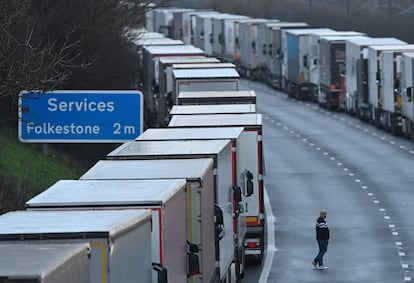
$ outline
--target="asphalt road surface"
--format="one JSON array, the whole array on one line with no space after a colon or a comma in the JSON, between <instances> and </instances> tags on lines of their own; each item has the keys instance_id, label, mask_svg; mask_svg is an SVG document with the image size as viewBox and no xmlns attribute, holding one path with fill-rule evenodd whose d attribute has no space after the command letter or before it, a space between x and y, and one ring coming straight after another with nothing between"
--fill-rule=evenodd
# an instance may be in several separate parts
<instances>
[{"instance_id":1,"label":"asphalt road surface","mask_svg":"<svg viewBox=\"0 0 414 283\"><path fill-rule=\"evenodd\" d=\"M263 114L264 128L265 184L273 217L267 221L275 244L271 243L262 266L249 265L243 282L270 282L287 283L310 282L364 282L387 283L414 281L414 144L401 137L395 137L347 114L327 111L316 104L288 98L286 94L278 92L261 83L242 80L241 89L255 90L257 97L258 111ZM313 270L311 262L318 250L315 238L315 222L322 208L328 211L327 222L332 236L324 260L329 269L325 271Z\"/></svg>"}]
</instances>

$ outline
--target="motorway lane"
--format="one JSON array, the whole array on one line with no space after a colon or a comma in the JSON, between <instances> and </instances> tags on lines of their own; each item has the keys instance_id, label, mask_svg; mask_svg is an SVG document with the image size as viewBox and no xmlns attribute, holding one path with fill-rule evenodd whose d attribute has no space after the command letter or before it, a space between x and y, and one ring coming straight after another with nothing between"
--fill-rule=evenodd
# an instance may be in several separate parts
<instances>
[{"instance_id":1,"label":"motorway lane","mask_svg":"<svg viewBox=\"0 0 414 283\"><path fill-rule=\"evenodd\" d=\"M396 138L343 113L328 112L311 103L305 103L290 99L262 84L243 80L241 88L255 90L258 97L258 111L264 115L264 150L266 166L265 184L275 216L276 251L268 282L410 282L413 270L414 233L412 215L414 215L414 173L414 144L402 138ZM322 207L328 210L328 222L332 237L324 263L330 267L328 271L313 271L310 262L318 251L314 234L314 223Z\"/></svg>"}]
</instances>

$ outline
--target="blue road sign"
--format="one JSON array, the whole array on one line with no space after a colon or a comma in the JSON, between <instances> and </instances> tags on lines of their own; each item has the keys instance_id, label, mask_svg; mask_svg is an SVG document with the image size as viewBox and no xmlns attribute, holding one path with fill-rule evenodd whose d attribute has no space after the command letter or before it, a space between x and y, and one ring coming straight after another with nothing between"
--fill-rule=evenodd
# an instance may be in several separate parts
<instances>
[{"instance_id":1,"label":"blue road sign","mask_svg":"<svg viewBox=\"0 0 414 283\"><path fill-rule=\"evenodd\" d=\"M143 97L140 91L103 91L99 90L93 91L68 90L66 91L54 91L42 93L21 91L19 98L19 138L22 142L67 143L114 143L135 140L143 131Z\"/></svg>"}]
</instances>

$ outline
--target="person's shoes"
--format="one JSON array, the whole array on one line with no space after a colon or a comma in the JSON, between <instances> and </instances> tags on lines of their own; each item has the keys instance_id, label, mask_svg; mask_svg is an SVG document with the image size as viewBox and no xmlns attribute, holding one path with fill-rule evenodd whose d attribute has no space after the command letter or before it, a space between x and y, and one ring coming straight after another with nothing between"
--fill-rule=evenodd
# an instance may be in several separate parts
<instances>
[{"instance_id":1,"label":"person's shoes","mask_svg":"<svg viewBox=\"0 0 414 283\"><path fill-rule=\"evenodd\" d=\"M326 266L320 265L322 266L318 266L318 270L326 270L329 268Z\"/></svg>"},{"instance_id":2,"label":"person's shoes","mask_svg":"<svg viewBox=\"0 0 414 283\"><path fill-rule=\"evenodd\" d=\"M318 269L317 263L314 261L310 262L312 263L313 267L314 270Z\"/></svg>"}]
</instances>

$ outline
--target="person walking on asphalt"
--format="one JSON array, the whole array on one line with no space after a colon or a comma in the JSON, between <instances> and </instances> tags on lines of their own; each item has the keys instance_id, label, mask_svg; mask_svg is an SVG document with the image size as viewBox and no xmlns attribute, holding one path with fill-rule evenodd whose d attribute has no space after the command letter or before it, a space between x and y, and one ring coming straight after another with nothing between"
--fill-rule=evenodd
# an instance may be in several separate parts
<instances>
[{"instance_id":1,"label":"person walking on asphalt","mask_svg":"<svg viewBox=\"0 0 414 283\"><path fill-rule=\"evenodd\" d=\"M315 258L312 262L314 269L323 270L325 270L329 268L323 264L323 257L327 250L330 234L328 226L326 220L327 213L326 210L321 210L319 218L316 221L316 238L319 248L319 252Z\"/></svg>"}]
</instances>

